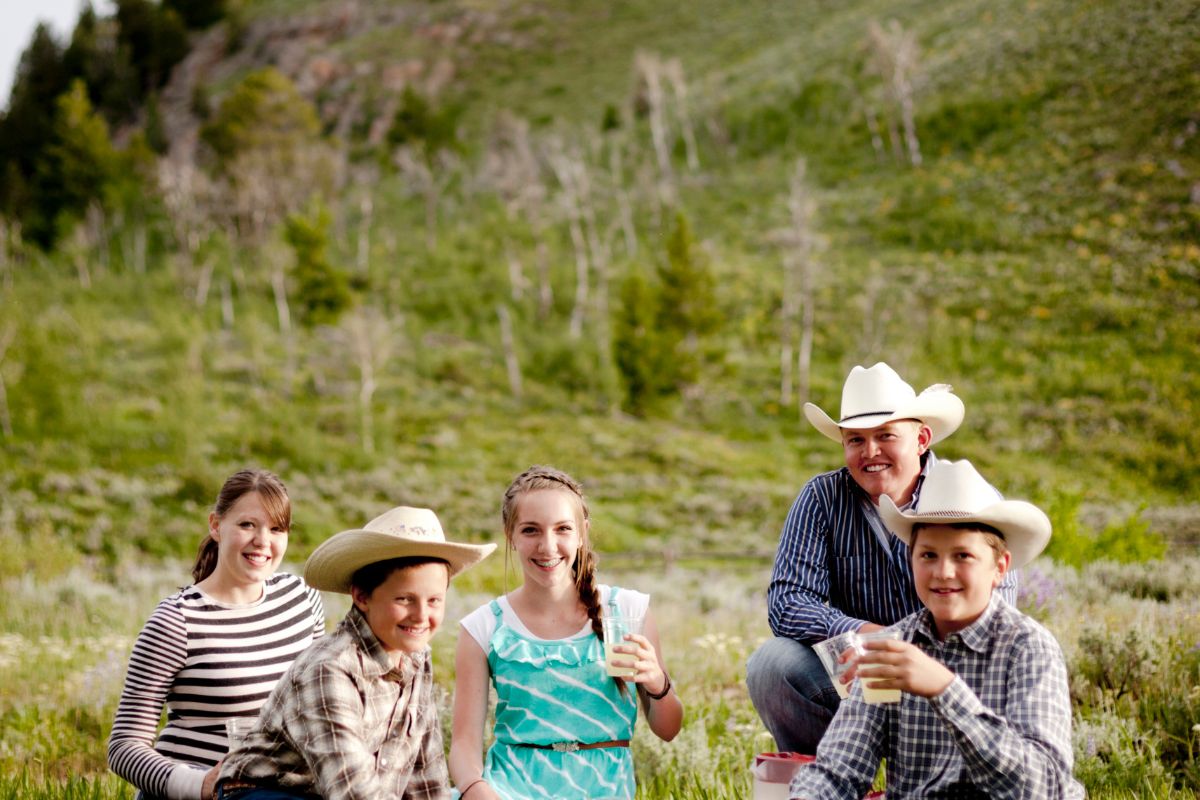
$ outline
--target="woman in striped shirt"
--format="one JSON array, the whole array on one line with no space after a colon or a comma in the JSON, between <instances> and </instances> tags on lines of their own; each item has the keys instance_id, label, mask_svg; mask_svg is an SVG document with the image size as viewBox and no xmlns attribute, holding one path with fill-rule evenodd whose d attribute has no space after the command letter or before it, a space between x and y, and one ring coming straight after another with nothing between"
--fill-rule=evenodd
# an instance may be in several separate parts
<instances>
[{"instance_id":1,"label":"woman in striped shirt","mask_svg":"<svg viewBox=\"0 0 1200 800\"><path fill-rule=\"evenodd\" d=\"M220 491L193 572L194 583L160 602L136 639L108 747L109 768L139 788L141 800L209 800L213 795L218 763L227 751L226 719L256 716L274 686L299 653L324 632L324 615L320 594L295 576L275 572L285 554L291 520L290 500L280 478L265 470L243 470L230 477ZM168 720L161 732L155 733L165 705Z\"/></svg>"}]
</instances>

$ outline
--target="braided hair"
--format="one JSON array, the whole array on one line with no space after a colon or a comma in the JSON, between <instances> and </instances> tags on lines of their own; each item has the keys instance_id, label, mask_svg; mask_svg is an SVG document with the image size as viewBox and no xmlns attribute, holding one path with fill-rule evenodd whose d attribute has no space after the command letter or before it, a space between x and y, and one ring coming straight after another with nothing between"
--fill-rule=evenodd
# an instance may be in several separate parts
<instances>
[{"instance_id":1,"label":"braided hair","mask_svg":"<svg viewBox=\"0 0 1200 800\"><path fill-rule=\"evenodd\" d=\"M589 519L588 507L580 484L568 474L549 466L535 465L526 470L515 478L504 494L501 511L505 535L510 544L517 522L516 513L519 500L527 493L548 489L565 490L577 500L579 509L580 544L572 570L579 597L586 610L592 629L598 638L603 641L600 598L595 576L597 561L586 526L581 523Z\"/></svg>"}]
</instances>

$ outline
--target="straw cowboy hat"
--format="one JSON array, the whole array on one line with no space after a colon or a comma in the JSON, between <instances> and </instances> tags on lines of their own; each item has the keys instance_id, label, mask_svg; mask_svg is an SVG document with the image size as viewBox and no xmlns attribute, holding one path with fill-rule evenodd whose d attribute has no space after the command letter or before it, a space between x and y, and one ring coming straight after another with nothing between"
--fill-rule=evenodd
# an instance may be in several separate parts
<instances>
[{"instance_id":1,"label":"straw cowboy hat","mask_svg":"<svg viewBox=\"0 0 1200 800\"><path fill-rule=\"evenodd\" d=\"M929 469L914 508L907 512L901 511L887 494L880 497L879 513L886 526L900 539L911 546L913 523L948 524L975 522L992 526L1002 533L1011 556L1011 568L1021 567L1034 559L1048 544L1051 534L1051 524L1047 515L1034 505L1024 501L1000 500L996 492L967 460L954 461L939 461Z\"/></svg>"},{"instance_id":2,"label":"straw cowboy hat","mask_svg":"<svg viewBox=\"0 0 1200 800\"><path fill-rule=\"evenodd\" d=\"M495 550L497 544L474 545L447 541L437 516L429 509L400 506L392 509L367 523L363 528L343 531L331 537L316 548L305 563L304 579L311 586L321 590L350 594L350 581L356 570L373 563L400 557L427 556L443 559L449 563L449 575L453 576L478 562Z\"/></svg>"},{"instance_id":3,"label":"straw cowboy hat","mask_svg":"<svg viewBox=\"0 0 1200 800\"><path fill-rule=\"evenodd\" d=\"M841 417L837 422L813 403L805 403L804 410L806 417L822 434L841 443L841 428L870 429L896 420L915 419L930 427L932 434L931 445L951 435L961 423L964 415L964 406L948 384L934 384L918 394L887 363L879 362L868 369L858 365L852 369L844 384L841 405Z\"/></svg>"}]
</instances>

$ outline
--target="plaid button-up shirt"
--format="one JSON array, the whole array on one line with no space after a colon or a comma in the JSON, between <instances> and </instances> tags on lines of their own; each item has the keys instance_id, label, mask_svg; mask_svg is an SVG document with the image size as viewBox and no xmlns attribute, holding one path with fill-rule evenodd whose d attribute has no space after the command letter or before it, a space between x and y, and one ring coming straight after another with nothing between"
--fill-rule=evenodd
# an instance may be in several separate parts
<instances>
[{"instance_id":1,"label":"plaid button-up shirt","mask_svg":"<svg viewBox=\"0 0 1200 800\"><path fill-rule=\"evenodd\" d=\"M291 792L316 795L328 800L377 800L393 798L447 800L450 796L441 728L434 700L430 650L404 657L396 669L361 613L353 606L333 634L318 641L300 655L278 684L260 713L260 725L223 761L220 780L282 788Z\"/></svg>"},{"instance_id":2,"label":"plaid button-up shirt","mask_svg":"<svg viewBox=\"0 0 1200 800\"><path fill-rule=\"evenodd\" d=\"M860 682L854 682L849 700L843 701L817 750L817 761L801 769L791 785L790 798L858 800L869 789L882 757L886 759L888 800L916 797L1066 799L1084 798L1084 788L1072 778L1071 711L1064 658L1057 642L1047 630L993 593L990 605L976 622L939 642L928 610L917 612L894 625L909 640L957 675L941 695L928 699L904 693L900 704L871 705L863 703Z\"/></svg>"}]
</instances>

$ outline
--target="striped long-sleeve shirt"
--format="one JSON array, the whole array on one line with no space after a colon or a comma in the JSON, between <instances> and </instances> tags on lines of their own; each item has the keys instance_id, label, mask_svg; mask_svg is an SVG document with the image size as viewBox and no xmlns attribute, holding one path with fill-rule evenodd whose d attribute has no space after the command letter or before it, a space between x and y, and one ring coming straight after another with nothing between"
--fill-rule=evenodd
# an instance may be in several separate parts
<instances>
[{"instance_id":1,"label":"striped long-sleeve shirt","mask_svg":"<svg viewBox=\"0 0 1200 800\"><path fill-rule=\"evenodd\" d=\"M1085 790L1072 776L1071 710L1066 669L1061 649L1049 631L993 594L990 605L978 620L942 641L935 636L932 615L924 609L895 625L906 639L955 673L955 678L943 692L930 699L904 693L899 704L873 705L863 702L860 682L856 681L817 748L817 761L798 771L788 797L816 800L857 800L869 789L882 758L887 759L887 798L898 800L909 798L986 798L1008 800L1082 800Z\"/></svg>"},{"instance_id":2,"label":"striped long-sleeve shirt","mask_svg":"<svg viewBox=\"0 0 1200 800\"><path fill-rule=\"evenodd\" d=\"M135 640L108 747L109 768L149 795L174 800L199 799L204 775L226 753L225 719L256 715L280 677L309 644L324 633L324 612L319 592L305 585L299 577L279 572L266 581L262 599L249 605L223 605L192 585L161 601ZM167 711L167 723L155 738L164 705Z\"/></svg>"},{"instance_id":3,"label":"striped long-sleeve shirt","mask_svg":"<svg viewBox=\"0 0 1200 800\"><path fill-rule=\"evenodd\" d=\"M865 622L889 626L922 608L914 586L908 546L886 530L874 504L852 477L847 467L813 477L804 487L786 517L768 591L768 621L774 634L809 644L858 628ZM1010 570L999 590L1009 603L1016 603L1017 571ZM922 471L913 500L918 496L922 479L936 459L931 450L923 458Z\"/></svg>"}]
</instances>

